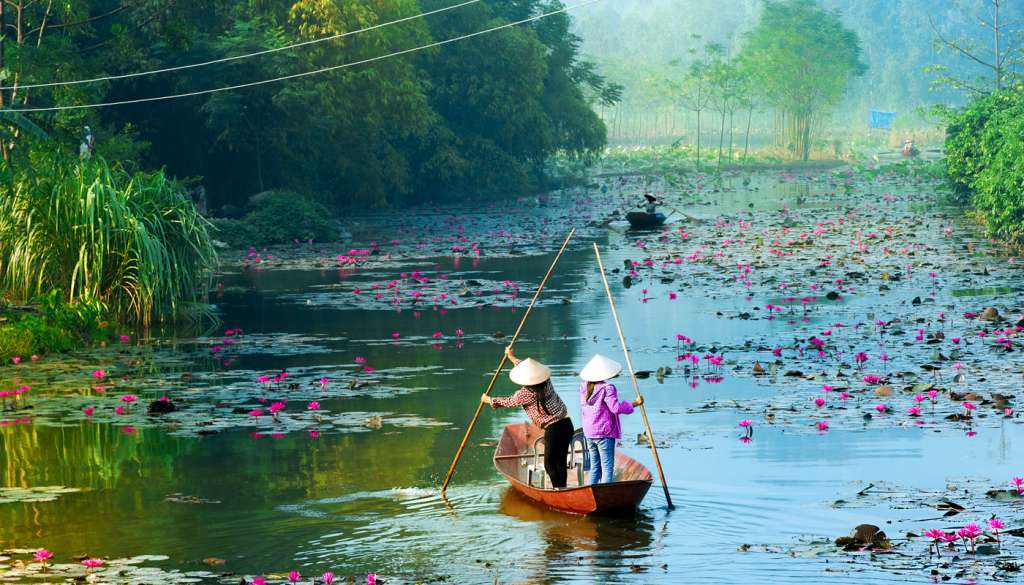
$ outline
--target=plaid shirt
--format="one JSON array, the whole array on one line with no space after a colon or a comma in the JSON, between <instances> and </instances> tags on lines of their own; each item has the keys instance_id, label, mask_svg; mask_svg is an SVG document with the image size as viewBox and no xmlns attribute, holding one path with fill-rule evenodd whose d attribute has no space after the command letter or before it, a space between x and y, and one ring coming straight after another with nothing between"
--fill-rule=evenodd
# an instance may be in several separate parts
<instances>
[{"instance_id":1,"label":"plaid shirt","mask_svg":"<svg viewBox=\"0 0 1024 585\"><path fill-rule=\"evenodd\" d=\"M536 399L536 395L530 388L522 387L512 395L507 397L492 397L491 402L492 409L507 408L519 406L523 407L533 424L542 428L551 423L566 417L568 413L566 405L554 390L549 388L545 393L544 399L544 405L548 414L544 413L540 408L540 404Z\"/></svg>"}]
</instances>

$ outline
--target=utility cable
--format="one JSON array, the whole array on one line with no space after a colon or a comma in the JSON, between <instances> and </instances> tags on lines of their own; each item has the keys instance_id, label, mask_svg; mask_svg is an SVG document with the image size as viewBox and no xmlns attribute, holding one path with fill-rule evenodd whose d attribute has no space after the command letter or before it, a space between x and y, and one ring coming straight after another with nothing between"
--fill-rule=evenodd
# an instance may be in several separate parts
<instances>
[{"instance_id":1,"label":"utility cable","mask_svg":"<svg viewBox=\"0 0 1024 585\"><path fill-rule=\"evenodd\" d=\"M2 90L18 91L36 88L77 85L119 80L166 73L197 68L244 59L307 46L371 31L448 11L479 2L481 0L468 0L458 4L378 24L365 28L301 42L250 53L225 57L201 62L146 71L84 79L22 85L2 87Z\"/></svg>"},{"instance_id":2,"label":"utility cable","mask_svg":"<svg viewBox=\"0 0 1024 585\"><path fill-rule=\"evenodd\" d=\"M106 107L162 101L209 94L270 84L324 73L379 61L390 58L417 52L498 31L577 9L602 0L588 0L572 6L566 6L560 9L536 15L531 17L460 36L412 48L361 60L304 72L268 79L217 88L168 95L117 101L75 105L32 108L8 108L5 110L22 113L63 111Z\"/></svg>"}]
</instances>

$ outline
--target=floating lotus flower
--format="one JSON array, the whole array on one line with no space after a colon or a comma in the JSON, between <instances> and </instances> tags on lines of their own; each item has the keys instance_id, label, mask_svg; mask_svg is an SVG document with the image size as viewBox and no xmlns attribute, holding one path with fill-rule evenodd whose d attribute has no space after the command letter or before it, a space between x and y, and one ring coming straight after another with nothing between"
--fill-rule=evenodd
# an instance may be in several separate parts
<instances>
[{"instance_id":1,"label":"floating lotus flower","mask_svg":"<svg viewBox=\"0 0 1024 585\"><path fill-rule=\"evenodd\" d=\"M34 560L42 564L44 567L48 565L49 560L53 557L53 553L45 548L40 549L36 550L33 556Z\"/></svg>"}]
</instances>

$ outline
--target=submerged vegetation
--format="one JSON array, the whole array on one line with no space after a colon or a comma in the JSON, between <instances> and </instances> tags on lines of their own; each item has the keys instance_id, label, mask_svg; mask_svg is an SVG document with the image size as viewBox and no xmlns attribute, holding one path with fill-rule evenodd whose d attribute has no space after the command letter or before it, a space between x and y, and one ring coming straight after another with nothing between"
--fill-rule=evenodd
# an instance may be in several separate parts
<instances>
[{"instance_id":1,"label":"submerged vegetation","mask_svg":"<svg viewBox=\"0 0 1024 585\"><path fill-rule=\"evenodd\" d=\"M10 300L24 303L59 290L62 302L99 307L110 316L148 326L155 319L178 317L206 291L210 270L217 261L207 221L199 214L179 183L160 172L128 172L118 165L110 166L101 159L86 161L53 155L36 162L30 170L19 168L11 184L0 187L0 282Z\"/></svg>"}]
</instances>

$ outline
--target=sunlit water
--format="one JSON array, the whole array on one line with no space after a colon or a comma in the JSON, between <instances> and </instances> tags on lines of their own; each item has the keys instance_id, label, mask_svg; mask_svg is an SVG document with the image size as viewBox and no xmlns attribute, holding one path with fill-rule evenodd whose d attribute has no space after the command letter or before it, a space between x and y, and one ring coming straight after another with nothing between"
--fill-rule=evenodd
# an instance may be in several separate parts
<instances>
[{"instance_id":1,"label":"sunlit water","mask_svg":"<svg viewBox=\"0 0 1024 585\"><path fill-rule=\"evenodd\" d=\"M852 498L868 481L941 491L951 478L976 478L998 484L1024 471L1011 456L1022 427L1011 420L985 428L969 440L949 429L858 425L837 426L825 434L757 423L753 443L740 443L735 409L688 411L710 399L743 401L788 391L785 378L773 383L725 374L724 382L690 388L684 376L641 380L675 510L669 511L659 482L633 517L578 518L540 509L511 493L489 460L503 425L523 419L521 412L485 410L444 501L437 490L504 344L494 333L511 334L551 255L519 258L439 259L409 267L477 278L521 281L524 290L515 307L454 308L447 311L362 310L330 306L330 286L361 275L332 269L247 271L223 276L227 291L218 300L225 324L253 334L299 334L323 340L310 348L271 347L239 355L231 368L302 373L350 366L358 355L377 368L441 366L404 380L413 391L322 401L331 413L391 412L441 422L449 426L386 426L379 430L312 437L303 432L257 438L239 429L201 437L174 437L155 427L127 434L110 424L83 422L63 427L16 425L0 429L1 486L63 485L86 489L49 502L0 504L0 546L47 547L64 555L125 556L140 554L168 554L174 567L208 568L201 561L214 556L227 562L214 570L242 574L333 571L344 576L375 572L399 582L421 580L463 583L783 583L927 581L927 569L887 571L853 557L790 557L788 548L810 538L833 538L864 522L879 524L897 538L902 530L924 528L922 513L879 506L837 508L833 501ZM550 287L556 301L537 308L516 351L552 364L555 386L574 412L578 411L575 373L595 351L621 357L589 243L580 241L563 260ZM667 287L651 286L649 303L640 302L640 291L620 287L621 274L612 278L625 331L639 371L674 365L676 332L685 332L703 342L729 344L760 336L792 336L782 321L727 319L751 303L731 292L692 288L676 302L666 301ZM716 205L687 211L708 218L724 212L780 208L801 193L784 185L775 192L709 195ZM883 301L869 293L854 296L811 318L816 322L867 320ZM628 235L603 229L599 241L610 269L635 256ZM623 451L654 469L650 450L634 440L643 430L639 416L624 417ZM1020 279L999 290L942 291L941 296L1002 294L1021 289ZM206 503L165 501L169 494L196 496ZM393 343L392 332L423 341ZM514 387L504 378L495 392L508 394ZM562 226L553 224L548 239L561 238ZM430 338L436 330L446 338L434 348ZM460 344L451 337L455 327L466 331ZM742 544L778 547L743 552ZM909 292L883 302L904 303ZM627 380L620 381L620 392L631 395Z\"/></svg>"}]
</instances>

